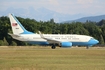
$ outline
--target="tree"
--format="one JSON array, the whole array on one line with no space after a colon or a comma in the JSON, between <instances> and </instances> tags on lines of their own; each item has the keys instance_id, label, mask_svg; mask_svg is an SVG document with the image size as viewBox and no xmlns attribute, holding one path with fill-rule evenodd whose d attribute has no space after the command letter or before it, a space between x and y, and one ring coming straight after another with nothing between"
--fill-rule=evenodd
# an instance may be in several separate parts
<instances>
[{"instance_id":1,"label":"tree","mask_svg":"<svg viewBox=\"0 0 105 70\"><path fill-rule=\"evenodd\" d=\"M12 41L11 46L17 46L17 43L14 41Z\"/></svg>"},{"instance_id":2,"label":"tree","mask_svg":"<svg viewBox=\"0 0 105 70\"><path fill-rule=\"evenodd\" d=\"M4 41L4 46L8 46L9 45L5 37L4 36L3 43Z\"/></svg>"},{"instance_id":3,"label":"tree","mask_svg":"<svg viewBox=\"0 0 105 70\"><path fill-rule=\"evenodd\" d=\"M103 36L101 34L100 37L100 43L103 44L105 43L104 40Z\"/></svg>"},{"instance_id":4,"label":"tree","mask_svg":"<svg viewBox=\"0 0 105 70\"><path fill-rule=\"evenodd\" d=\"M97 23L98 26L102 26L105 25L105 20L103 18L101 21Z\"/></svg>"},{"instance_id":5,"label":"tree","mask_svg":"<svg viewBox=\"0 0 105 70\"><path fill-rule=\"evenodd\" d=\"M0 46L4 45L4 44L3 40L0 40Z\"/></svg>"}]
</instances>

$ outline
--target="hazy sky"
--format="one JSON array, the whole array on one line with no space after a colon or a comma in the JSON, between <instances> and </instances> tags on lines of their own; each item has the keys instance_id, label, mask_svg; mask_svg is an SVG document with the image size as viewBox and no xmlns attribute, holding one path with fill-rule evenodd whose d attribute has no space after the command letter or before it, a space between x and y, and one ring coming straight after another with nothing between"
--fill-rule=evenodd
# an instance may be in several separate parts
<instances>
[{"instance_id":1,"label":"hazy sky","mask_svg":"<svg viewBox=\"0 0 105 70\"><path fill-rule=\"evenodd\" d=\"M35 9L39 8L44 7L51 10L62 13L67 14L72 14L70 15L75 14L79 14L83 13L81 14L92 15L100 15L105 14L105 0L0 0L0 11L3 11L10 7L17 8L23 8L28 9L26 8L33 7Z\"/></svg>"}]
</instances>

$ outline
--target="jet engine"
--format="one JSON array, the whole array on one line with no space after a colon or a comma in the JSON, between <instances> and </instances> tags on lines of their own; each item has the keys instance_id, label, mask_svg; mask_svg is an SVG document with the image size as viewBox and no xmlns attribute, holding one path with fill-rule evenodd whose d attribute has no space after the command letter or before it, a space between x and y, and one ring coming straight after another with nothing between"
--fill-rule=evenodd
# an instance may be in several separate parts
<instances>
[{"instance_id":1,"label":"jet engine","mask_svg":"<svg viewBox=\"0 0 105 70\"><path fill-rule=\"evenodd\" d=\"M60 45L62 47L71 47L72 45L72 43L70 42L61 42Z\"/></svg>"}]
</instances>

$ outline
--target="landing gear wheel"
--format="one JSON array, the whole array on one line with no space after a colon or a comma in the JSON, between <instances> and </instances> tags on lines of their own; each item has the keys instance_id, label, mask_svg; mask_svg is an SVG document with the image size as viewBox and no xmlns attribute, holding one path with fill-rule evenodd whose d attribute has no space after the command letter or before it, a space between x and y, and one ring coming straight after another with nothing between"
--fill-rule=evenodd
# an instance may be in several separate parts
<instances>
[{"instance_id":1,"label":"landing gear wheel","mask_svg":"<svg viewBox=\"0 0 105 70\"><path fill-rule=\"evenodd\" d=\"M51 48L54 49L57 47L54 45L53 44Z\"/></svg>"},{"instance_id":2,"label":"landing gear wheel","mask_svg":"<svg viewBox=\"0 0 105 70\"><path fill-rule=\"evenodd\" d=\"M86 49L89 49L89 46L86 46Z\"/></svg>"}]
</instances>

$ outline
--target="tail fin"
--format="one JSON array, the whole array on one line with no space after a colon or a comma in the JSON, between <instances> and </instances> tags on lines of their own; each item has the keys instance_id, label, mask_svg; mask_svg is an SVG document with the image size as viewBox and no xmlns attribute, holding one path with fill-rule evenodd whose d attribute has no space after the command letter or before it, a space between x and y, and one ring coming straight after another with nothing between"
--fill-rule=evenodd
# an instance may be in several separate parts
<instances>
[{"instance_id":1,"label":"tail fin","mask_svg":"<svg viewBox=\"0 0 105 70\"><path fill-rule=\"evenodd\" d=\"M17 35L22 34L32 34L32 32L27 31L17 19L14 15L10 14L9 13L9 18L10 20L13 33L13 34Z\"/></svg>"}]
</instances>

